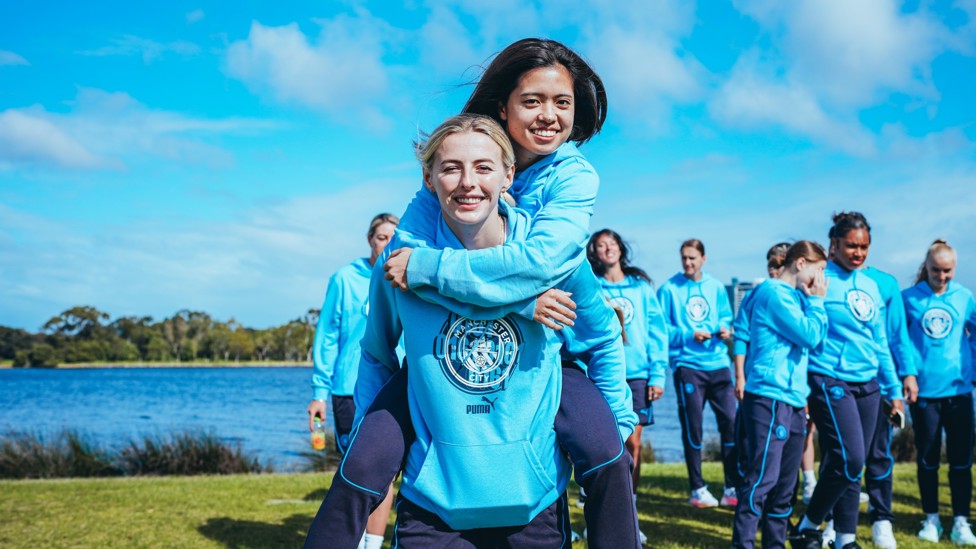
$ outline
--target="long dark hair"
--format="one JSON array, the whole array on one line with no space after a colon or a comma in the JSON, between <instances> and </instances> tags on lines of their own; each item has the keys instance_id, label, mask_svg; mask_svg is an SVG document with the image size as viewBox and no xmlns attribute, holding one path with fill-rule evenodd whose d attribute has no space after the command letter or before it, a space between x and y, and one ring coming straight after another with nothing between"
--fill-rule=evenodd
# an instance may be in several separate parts
<instances>
[{"instance_id":1,"label":"long dark hair","mask_svg":"<svg viewBox=\"0 0 976 549\"><path fill-rule=\"evenodd\" d=\"M537 38L526 38L509 45L492 60L482 75L462 112L486 115L493 118L505 128L505 123L500 119L499 107L507 102L522 75L533 69L561 65L566 68L573 80L575 103L574 125L569 140L579 145L586 142L600 131L607 116L607 94L602 81L592 68L573 50L557 41Z\"/></svg>"},{"instance_id":2,"label":"long dark hair","mask_svg":"<svg viewBox=\"0 0 976 549\"><path fill-rule=\"evenodd\" d=\"M630 249L626 244L618 233L608 228L605 228L593 234L589 240L586 249L586 256L594 272L598 276L603 277L606 273L606 268L602 262L598 259L596 248L597 242L602 236L609 235L615 240L620 250L620 262L622 270L625 275L641 279L653 285L652 278L642 269L638 267L630 265Z\"/></svg>"}]
</instances>

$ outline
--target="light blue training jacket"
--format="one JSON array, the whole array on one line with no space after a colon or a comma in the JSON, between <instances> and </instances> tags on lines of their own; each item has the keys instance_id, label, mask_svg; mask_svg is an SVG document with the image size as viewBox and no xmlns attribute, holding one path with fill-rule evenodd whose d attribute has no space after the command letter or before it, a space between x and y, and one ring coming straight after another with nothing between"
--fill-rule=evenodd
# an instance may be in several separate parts
<instances>
[{"instance_id":1,"label":"light blue training jacket","mask_svg":"<svg viewBox=\"0 0 976 549\"><path fill-rule=\"evenodd\" d=\"M922 281L903 291L909 333L918 367L919 396L925 398L940 398L954 396L971 392L976 381L976 302L971 291L951 280L942 296L934 294L927 282Z\"/></svg>"},{"instance_id":2,"label":"light blue training jacket","mask_svg":"<svg viewBox=\"0 0 976 549\"><path fill-rule=\"evenodd\" d=\"M652 285L646 281L633 276L626 276L621 282L612 282L602 277L598 277L605 296L612 306L620 309L623 315L625 332L627 340L624 344L627 360L627 380L646 379L648 386L666 387L668 360L668 338L667 325Z\"/></svg>"},{"instance_id":3,"label":"light blue training jacket","mask_svg":"<svg viewBox=\"0 0 976 549\"><path fill-rule=\"evenodd\" d=\"M319 316L313 344L313 372L312 377L313 399L328 399L330 395L352 396L356 382L361 354L360 343L365 330L368 311L369 286L372 269L366 258L360 258L336 271L329 279L324 303Z\"/></svg>"},{"instance_id":4,"label":"light blue training jacket","mask_svg":"<svg viewBox=\"0 0 976 549\"><path fill-rule=\"evenodd\" d=\"M874 280L859 270L848 271L829 260L824 272L829 283L824 305L829 319L828 334L822 346L810 355L809 371L848 382L861 383L877 378L883 396L895 400L902 399L902 385L895 371L886 334L886 313L883 299Z\"/></svg>"},{"instance_id":5,"label":"light blue training jacket","mask_svg":"<svg viewBox=\"0 0 976 549\"><path fill-rule=\"evenodd\" d=\"M525 525L560 497L568 482L571 467L557 443L553 425L561 396L561 346L588 359L590 375L616 414L622 438L628 437L636 421L625 377L625 360L618 319L602 296L599 284L588 265L582 266L558 287L573 293L578 308L575 326L555 332L538 323L513 314L490 320L476 321L455 314L408 291L393 290L384 278L381 264L377 263L370 289L371 311L362 345L363 355L355 396L358 423L362 412L400 365L393 352L402 333L408 366L407 398L417 438L408 451L400 492L414 503L434 513L455 529ZM526 213L500 205L509 220L509 241L525 240L530 230ZM440 222L430 243L437 248L460 249L461 245L444 222Z\"/></svg>"},{"instance_id":6,"label":"light blue training jacket","mask_svg":"<svg viewBox=\"0 0 976 549\"><path fill-rule=\"evenodd\" d=\"M752 313L754 289L749 291L740 303L739 308L732 325L733 333L733 356L746 356L750 339L749 315Z\"/></svg>"},{"instance_id":7,"label":"light blue training jacket","mask_svg":"<svg viewBox=\"0 0 976 549\"><path fill-rule=\"evenodd\" d=\"M752 290L751 310L749 317L750 342L746 360L746 392L784 402L796 408L805 407L810 391L807 376L809 352L821 344L827 335L828 321L823 298L815 296L806 296L799 290L777 279L769 279Z\"/></svg>"},{"instance_id":8,"label":"light blue training jacket","mask_svg":"<svg viewBox=\"0 0 976 549\"><path fill-rule=\"evenodd\" d=\"M913 345L908 335L905 311L900 288L897 279L890 274L872 267L864 267L863 272L873 279L876 283L886 308L886 332L892 357L897 373L900 378L907 376L917 376L917 366L913 350Z\"/></svg>"},{"instance_id":9,"label":"light blue training jacket","mask_svg":"<svg viewBox=\"0 0 976 549\"><path fill-rule=\"evenodd\" d=\"M427 244L433 241L441 214L435 195L422 186L403 215L393 240L378 263L384 263L390 252L404 246L414 248L407 269L407 281L411 289L423 298L470 318L483 313L488 319L514 312L532 319L537 296L563 280L584 262L590 222L599 185L597 173L573 143L568 142L517 174L509 191L519 205L532 219L532 227L527 239L483 250L438 249Z\"/></svg>"},{"instance_id":10,"label":"light blue training jacket","mask_svg":"<svg viewBox=\"0 0 976 549\"><path fill-rule=\"evenodd\" d=\"M704 272L701 281L696 282L688 278L682 273L678 273L659 288L658 297L668 326L670 363L673 368L684 367L704 371L710 371L731 367L727 346L724 341L714 337L703 342L695 342L693 335L694 331L703 331L715 334L722 328L730 328L732 321L731 307L724 284Z\"/></svg>"}]
</instances>

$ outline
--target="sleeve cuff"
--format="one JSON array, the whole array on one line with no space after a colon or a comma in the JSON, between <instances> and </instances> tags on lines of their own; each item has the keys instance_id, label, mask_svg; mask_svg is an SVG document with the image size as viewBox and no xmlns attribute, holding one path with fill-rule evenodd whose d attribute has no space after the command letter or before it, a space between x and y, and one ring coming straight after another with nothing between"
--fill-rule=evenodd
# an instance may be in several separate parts
<instances>
[{"instance_id":1,"label":"sleeve cuff","mask_svg":"<svg viewBox=\"0 0 976 549\"><path fill-rule=\"evenodd\" d=\"M412 252L407 267L407 280L409 288L412 289L422 286L434 286L433 282L437 269L440 251L429 248L415 248Z\"/></svg>"}]
</instances>

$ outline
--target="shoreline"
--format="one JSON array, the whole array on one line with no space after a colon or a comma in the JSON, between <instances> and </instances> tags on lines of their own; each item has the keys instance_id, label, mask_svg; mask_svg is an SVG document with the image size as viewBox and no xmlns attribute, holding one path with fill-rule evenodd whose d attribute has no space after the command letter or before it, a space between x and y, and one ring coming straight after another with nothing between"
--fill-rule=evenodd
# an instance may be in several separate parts
<instances>
[{"instance_id":1,"label":"shoreline","mask_svg":"<svg viewBox=\"0 0 976 549\"><path fill-rule=\"evenodd\" d=\"M174 368L240 368L263 367L296 367L303 368L312 366L311 362L277 361L220 361L214 362L208 361L206 362L99 362L83 363L65 363L52 367L28 367L16 369L36 369L59 370L86 369L125 369ZM0 369L15 369L9 362L0 363Z\"/></svg>"}]
</instances>

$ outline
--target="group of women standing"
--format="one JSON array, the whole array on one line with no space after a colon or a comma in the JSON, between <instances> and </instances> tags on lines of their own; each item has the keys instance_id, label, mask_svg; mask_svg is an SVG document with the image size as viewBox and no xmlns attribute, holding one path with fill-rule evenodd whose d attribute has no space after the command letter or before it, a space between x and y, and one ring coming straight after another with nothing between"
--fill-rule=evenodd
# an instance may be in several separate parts
<instances>
[{"instance_id":1,"label":"group of women standing","mask_svg":"<svg viewBox=\"0 0 976 549\"><path fill-rule=\"evenodd\" d=\"M694 238L680 245L682 271L654 290L649 276L631 262L622 236L609 229L587 236L598 187L597 174L576 148L599 132L607 113L606 93L596 72L572 50L552 40L526 39L510 45L490 62L461 115L448 119L416 146L424 181L388 245L333 277L317 330L311 419L323 416L331 392L343 459L306 539L306 547L363 547L381 542L368 525L384 523L392 479L402 471L394 547L568 547L572 542L565 492L571 472L588 495L584 509L590 547L636 547L648 541L638 527L636 504L642 426L653 424L652 403L664 394L667 366L672 368L693 506L735 506L734 547L752 547L761 522L765 547L784 546L807 422L807 405L821 435L822 475L793 540L794 546L821 547L820 524L833 514L838 547L853 549L861 469L890 438L882 395L897 415L910 402L920 449L919 478L926 513L935 513L940 429L970 436L949 450L955 519L952 541L976 543L968 524L972 438L972 336L976 321L972 294L950 281L956 261L946 245L930 250L923 281L905 293L909 346L896 369L887 337L889 307L871 276L862 270L871 230L859 215L841 213L832 229L829 253L813 241L799 241L787 249L782 275L755 288L742 321L749 343L736 388L726 341L738 337L724 286L704 272L705 246ZM721 499L713 497L701 476L702 410L708 401L719 421L725 476ZM890 465L868 484L881 523L890 519ZM937 515L930 514L922 534L941 533ZM345 277L357 274L355 298Z\"/></svg>"}]
</instances>

